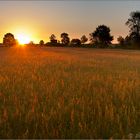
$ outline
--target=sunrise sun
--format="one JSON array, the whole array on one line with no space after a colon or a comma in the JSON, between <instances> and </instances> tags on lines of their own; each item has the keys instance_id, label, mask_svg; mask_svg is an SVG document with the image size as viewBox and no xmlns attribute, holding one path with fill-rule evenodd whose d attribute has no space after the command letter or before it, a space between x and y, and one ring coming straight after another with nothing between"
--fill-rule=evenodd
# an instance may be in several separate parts
<instances>
[{"instance_id":1,"label":"sunrise sun","mask_svg":"<svg viewBox=\"0 0 140 140\"><path fill-rule=\"evenodd\" d=\"M30 42L30 37L28 35L22 34L17 34L16 37L20 45L21 44L23 44L21 45L26 44Z\"/></svg>"}]
</instances>

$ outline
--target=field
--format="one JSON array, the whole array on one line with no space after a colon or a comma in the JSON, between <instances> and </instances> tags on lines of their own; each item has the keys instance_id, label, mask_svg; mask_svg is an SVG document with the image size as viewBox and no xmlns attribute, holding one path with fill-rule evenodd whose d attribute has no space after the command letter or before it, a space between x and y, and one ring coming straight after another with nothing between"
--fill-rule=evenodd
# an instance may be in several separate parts
<instances>
[{"instance_id":1,"label":"field","mask_svg":"<svg viewBox=\"0 0 140 140\"><path fill-rule=\"evenodd\" d=\"M15 47L11 48L0 48L0 138L140 138L140 51L97 49L71 48L34 48Z\"/></svg>"}]
</instances>

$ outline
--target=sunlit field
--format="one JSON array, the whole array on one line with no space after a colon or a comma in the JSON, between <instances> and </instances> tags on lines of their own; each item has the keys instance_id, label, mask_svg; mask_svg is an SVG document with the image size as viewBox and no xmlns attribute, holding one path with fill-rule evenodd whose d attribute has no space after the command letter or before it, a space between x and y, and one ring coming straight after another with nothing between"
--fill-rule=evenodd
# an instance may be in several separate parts
<instances>
[{"instance_id":1,"label":"sunlit field","mask_svg":"<svg viewBox=\"0 0 140 140\"><path fill-rule=\"evenodd\" d=\"M74 48L55 48L51 47L45 48L26 47L8 48L0 48L0 138L139 138L140 136L140 51L124 50L94 49Z\"/></svg>"}]
</instances>

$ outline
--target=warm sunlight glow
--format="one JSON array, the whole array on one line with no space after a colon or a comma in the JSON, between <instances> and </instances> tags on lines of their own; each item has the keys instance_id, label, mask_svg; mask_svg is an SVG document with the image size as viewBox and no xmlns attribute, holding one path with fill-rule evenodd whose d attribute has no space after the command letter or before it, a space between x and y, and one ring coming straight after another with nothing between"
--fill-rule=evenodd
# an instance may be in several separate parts
<instances>
[{"instance_id":1,"label":"warm sunlight glow","mask_svg":"<svg viewBox=\"0 0 140 140\"><path fill-rule=\"evenodd\" d=\"M22 34L17 34L16 39L18 40L19 44L26 44L30 42L30 37L26 35Z\"/></svg>"}]
</instances>

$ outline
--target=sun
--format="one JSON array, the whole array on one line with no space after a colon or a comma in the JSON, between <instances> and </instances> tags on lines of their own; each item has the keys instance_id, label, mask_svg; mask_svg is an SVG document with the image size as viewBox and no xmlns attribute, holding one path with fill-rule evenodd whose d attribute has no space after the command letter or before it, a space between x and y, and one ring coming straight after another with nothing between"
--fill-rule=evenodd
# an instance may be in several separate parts
<instances>
[{"instance_id":1,"label":"sun","mask_svg":"<svg viewBox=\"0 0 140 140\"><path fill-rule=\"evenodd\" d=\"M22 34L17 34L16 37L17 41L18 39L19 44L24 45L24 44L28 44L30 41L30 37L28 35Z\"/></svg>"}]
</instances>

